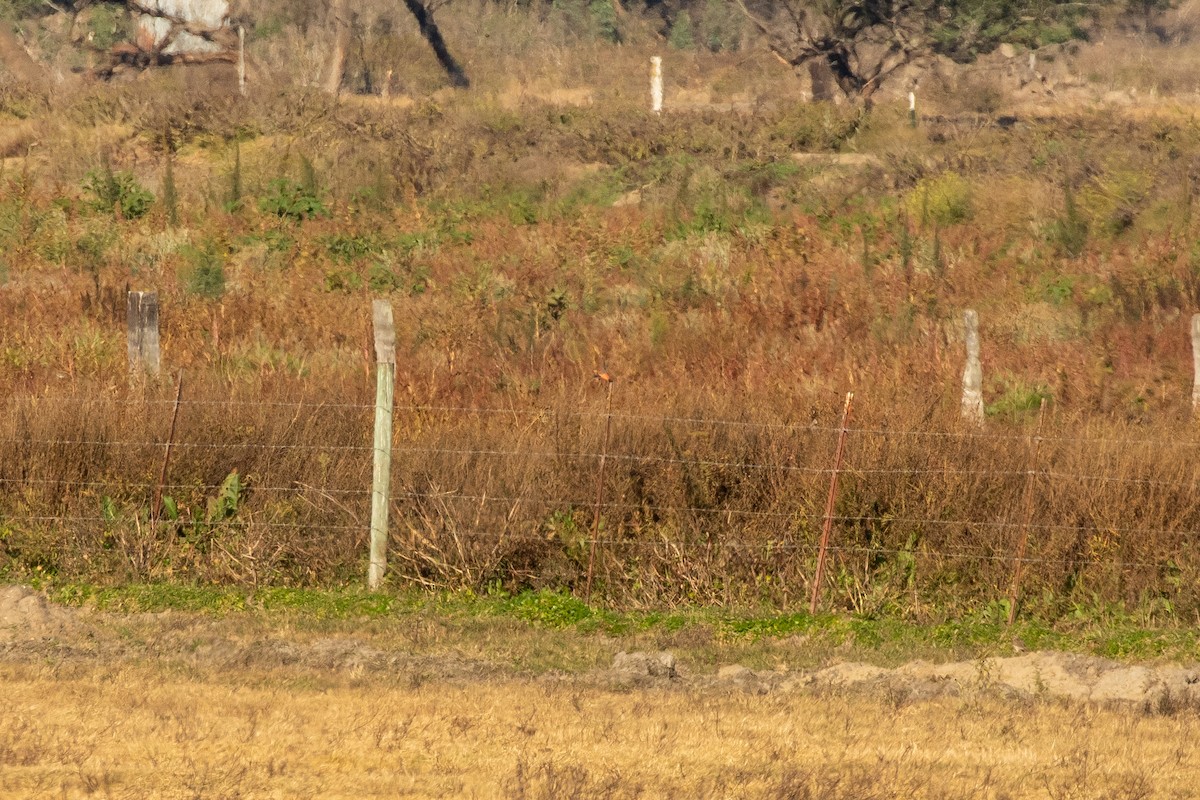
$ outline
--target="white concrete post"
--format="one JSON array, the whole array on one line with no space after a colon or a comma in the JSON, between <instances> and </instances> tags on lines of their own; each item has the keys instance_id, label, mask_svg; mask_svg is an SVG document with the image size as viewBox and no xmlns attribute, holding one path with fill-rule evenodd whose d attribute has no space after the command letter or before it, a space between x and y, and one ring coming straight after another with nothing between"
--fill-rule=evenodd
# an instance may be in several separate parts
<instances>
[{"instance_id":1,"label":"white concrete post","mask_svg":"<svg viewBox=\"0 0 1200 800\"><path fill-rule=\"evenodd\" d=\"M980 338L978 328L978 316L975 310L966 310L964 314L966 361L962 382L962 415L965 420L975 425L982 425L985 416L982 392L982 371L980 357Z\"/></svg>"},{"instance_id":2,"label":"white concrete post","mask_svg":"<svg viewBox=\"0 0 1200 800\"><path fill-rule=\"evenodd\" d=\"M1194 371L1194 382L1192 398L1193 408L1194 413L1200 412L1200 314L1193 314L1191 321L1191 336L1193 353Z\"/></svg>"},{"instance_id":3,"label":"white concrete post","mask_svg":"<svg viewBox=\"0 0 1200 800\"><path fill-rule=\"evenodd\" d=\"M653 113L658 114L662 114L664 97L663 84L662 58L658 56L651 57L651 108Z\"/></svg>"}]
</instances>

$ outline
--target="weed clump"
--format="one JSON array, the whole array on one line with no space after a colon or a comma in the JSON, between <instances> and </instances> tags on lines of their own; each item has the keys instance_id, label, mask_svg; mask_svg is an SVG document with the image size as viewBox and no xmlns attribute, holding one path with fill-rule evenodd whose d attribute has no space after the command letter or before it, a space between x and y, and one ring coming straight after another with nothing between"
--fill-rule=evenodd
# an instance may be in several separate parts
<instances>
[{"instance_id":1,"label":"weed clump","mask_svg":"<svg viewBox=\"0 0 1200 800\"><path fill-rule=\"evenodd\" d=\"M1064 189L1064 210L1062 216L1051 224L1050 235L1052 241L1064 255L1075 258L1083 254L1088 241L1089 231L1088 222L1078 206L1074 195L1069 186Z\"/></svg>"},{"instance_id":2,"label":"weed clump","mask_svg":"<svg viewBox=\"0 0 1200 800\"><path fill-rule=\"evenodd\" d=\"M91 197L90 205L95 211L112 213L123 219L137 219L145 215L150 209L154 201L154 195L137 181L132 173L124 171L114 172L107 160L101 167L88 173L83 184L83 190Z\"/></svg>"},{"instance_id":3,"label":"weed clump","mask_svg":"<svg viewBox=\"0 0 1200 800\"><path fill-rule=\"evenodd\" d=\"M209 240L199 247L189 245L184 247L181 252L188 264L184 277L184 285L186 293L208 300L217 300L225 293L226 283L223 261L214 242Z\"/></svg>"},{"instance_id":4,"label":"weed clump","mask_svg":"<svg viewBox=\"0 0 1200 800\"><path fill-rule=\"evenodd\" d=\"M947 226L968 221L974 213L972 188L970 182L957 173L947 172L940 175L920 180L909 193L905 201L905 206L910 217L920 220L923 225Z\"/></svg>"},{"instance_id":5,"label":"weed clump","mask_svg":"<svg viewBox=\"0 0 1200 800\"><path fill-rule=\"evenodd\" d=\"M277 178L269 184L266 192L259 200L258 206L262 212L294 222L299 222L318 217L325 217L329 215L329 211L324 202L311 190L299 183L285 178Z\"/></svg>"}]
</instances>

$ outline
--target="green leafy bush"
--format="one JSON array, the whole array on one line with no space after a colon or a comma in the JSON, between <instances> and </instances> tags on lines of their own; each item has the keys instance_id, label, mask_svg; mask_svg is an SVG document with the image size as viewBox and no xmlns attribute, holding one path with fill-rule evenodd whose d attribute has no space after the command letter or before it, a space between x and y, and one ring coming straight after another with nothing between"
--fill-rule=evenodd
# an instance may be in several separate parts
<instances>
[{"instance_id":1,"label":"green leafy bush","mask_svg":"<svg viewBox=\"0 0 1200 800\"><path fill-rule=\"evenodd\" d=\"M322 238L322 242L325 246L330 259L343 264L348 264L370 255L381 253L384 249L382 244L374 235L366 235L342 233L336 233Z\"/></svg>"},{"instance_id":2,"label":"green leafy bush","mask_svg":"<svg viewBox=\"0 0 1200 800\"><path fill-rule=\"evenodd\" d=\"M721 0L707 0L700 25L701 36L704 46L714 52L738 50L741 45L745 20L741 13L732 5Z\"/></svg>"},{"instance_id":3,"label":"green leafy bush","mask_svg":"<svg viewBox=\"0 0 1200 800\"><path fill-rule=\"evenodd\" d=\"M996 401L986 407L987 416L1006 418L1013 420L1018 420L1030 414L1036 414L1040 409L1043 402L1050 402L1054 397L1049 387L1042 385L1031 386L1015 381L1008 381L1004 392Z\"/></svg>"},{"instance_id":4,"label":"green leafy bush","mask_svg":"<svg viewBox=\"0 0 1200 800\"><path fill-rule=\"evenodd\" d=\"M596 28L597 34L600 38L611 43L620 43L621 37L616 14L609 0L593 0L587 7Z\"/></svg>"},{"instance_id":5,"label":"green leafy bush","mask_svg":"<svg viewBox=\"0 0 1200 800\"><path fill-rule=\"evenodd\" d=\"M948 225L968 221L973 215L972 191L970 183L956 172L946 172L940 175L922 179L908 195L905 202L908 214L921 220L923 224Z\"/></svg>"},{"instance_id":6,"label":"green leafy bush","mask_svg":"<svg viewBox=\"0 0 1200 800\"><path fill-rule=\"evenodd\" d=\"M108 50L118 43L129 38L129 14L122 8L115 4L100 3L92 5L87 25L90 42L92 46L100 50Z\"/></svg>"},{"instance_id":7,"label":"green leafy bush","mask_svg":"<svg viewBox=\"0 0 1200 800\"><path fill-rule=\"evenodd\" d=\"M184 288L190 294L212 300L218 299L224 294L226 286L226 278L223 267L223 261L214 243L208 240L202 247L185 246L181 252L189 263L189 267L184 276Z\"/></svg>"},{"instance_id":8,"label":"green leafy bush","mask_svg":"<svg viewBox=\"0 0 1200 800\"><path fill-rule=\"evenodd\" d=\"M297 222L316 217L329 217L329 211L315 190L285 178L278 178L269 184L265 195L259 199L259 208L262 212Z\"/></svg>"},{"instance_id":9,"label":"green leafy bush","mask_svg":"<svg viewBox=\"0 0 1200 800\"><path fill-rule=\"evenodd\" d=\"M136 219L145 215L153 205L154 195L139 183L130 172L114 172L109 165L105 164L100 169L91 171L87 174L82 188L91 198L89 203L95 210L103 212L113 212L126 219Z\"/></svg>"},{"instance_id":10,"label":"green leafy bush","mask_svg":"<svg viewBox=\"0 0 1200 800\"><path fill-rule=\"evenodd\" d=\"M693 50L696 44L693 29L693 23L690 14L685 10L675 18L670 28L668 36L668 44L676 50Z\"/></svg>"}]
</instances>

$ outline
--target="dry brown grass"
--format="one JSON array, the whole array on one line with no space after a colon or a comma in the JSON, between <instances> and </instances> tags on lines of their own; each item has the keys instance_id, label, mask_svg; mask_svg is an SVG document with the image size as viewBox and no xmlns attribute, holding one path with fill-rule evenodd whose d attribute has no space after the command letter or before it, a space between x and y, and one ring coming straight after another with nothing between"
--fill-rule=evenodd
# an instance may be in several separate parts
<instances>
[{"instance_id":1,"label":"dry brown grass","mask_svg":"<svg viewBox=\"0 0 1200 800\"><path fill-rule=\"evenodd\" d=\"M980 606L1006 595L1037 397L1052 397L1035 498L1030 597L1047 619L1113 603L1192 620L1200 606L1192 531L1197 530L1186 319L1200 297L1190 176L1200 135L1187 118L1068 113L1003 130L973 119L932 121L914 132L885 108L866 120L851 109L811 106L650 116L636 96L600 97L585 109L528 99L516 108L497 94L428 97L409 105L334 101L296 88L263 93L252 105L136 84L52 98L4 95L6 116L30 118L41 142L0 188L0 313L13 323L0 331L0 568L17 578L325 584L359 579L363 568L371 393L367 308L372 294L389 295L399 319L395 580L432 587L580 587L605 420L592 371L603 367L618 377L598 558L601 597L618 604L796 602L805 595L843 391L857 391L830 596L835 606L871 614ZM152 187L162 178L162 126L174 125L183 221L172 229L159 209L140 221L117 220L88 206L78 187L102 149ZM249 487L236 517L217 524L149 524L148 515L178 369L187 382L168 490L186 511L199 514L234 469ZM160 291L167 378L131 388L124 366L121 299L127 285ZM967 437L957 420L962 308L978 307L983 323L989 435ZM330 217L291 223L255 207L275 177L297 179L308 155ZM189 282L201 247L224 266L225 292L207 299ZM870 154L851 170L793 161L796 150ZM935 185L965 186L961 207L924 208L918 198ZM246 208L224 212L238 137ZM1063 232L1068 186L1088 231L1077 248Z\"/></svg>"},{"instance_id":2,"label":"dry brown grass","mask_svg":"<svg viewBox=\"0 0 1200 800\"><path fill-rule=\"evenodd\" d=\"M831 691L820 694L653 690L610 692L554 680L453 684L343 674L285 680L266 672L190 677L137 667L65 668L0 665L0 796L15 798L47 796L200 798L243 797L363 798L367 797L648 798L671 797L820 798L994 797L999 798L1193 798L1200 776L1196 714L1157 716L1129 710L981 697L896 704L885 697Z\"/></svg>"},{"instance_id":3,"label":"dry brown grass","mask_svg":"<svg viewBox=\"0 0 1200 800\"><path fill-rule=\"evenodd\" d=\"M324 584L359 579L364 557L370 469L368 389L359 377L323 389L324 406L309 380L258 381L231 394L219 385L190 387L200 398L183 405L165 491L179 506L179 518L148 519L171 414L170 391L59 400L28 397L9 404L3 423L4 564L15 573L71 580ZM807 597L836 433L836 406L815 405L816 425L784 425L771 415L713 405L675 407L678 417L617 411L613 422L597 552L598 588L607 601L628 607L686 603L797 605ZM586 396L553 409L472 410L402 406L398 411L393 482L393 581L435 588L581 588L588 560L599 457L604 447L602 400ZM1033 449L1028 430L1015 426L981 434L961 427L935 406L924 419L905 418L864 398L850 435L837 509L834 568L827 596L836 607L871 615L898 612L923 618L983 605L1007 596ZM1189 498L1198 475L1186 428L1091 427L1069 418L1049 422L1037 462L1025 583L1031 612L1050 620L1108 603L1189 620L1200 610L1191 534L1200 524ZM207 508L235 469L246 487L235 514L212 520Z\"/></svg>"}]
</instances>

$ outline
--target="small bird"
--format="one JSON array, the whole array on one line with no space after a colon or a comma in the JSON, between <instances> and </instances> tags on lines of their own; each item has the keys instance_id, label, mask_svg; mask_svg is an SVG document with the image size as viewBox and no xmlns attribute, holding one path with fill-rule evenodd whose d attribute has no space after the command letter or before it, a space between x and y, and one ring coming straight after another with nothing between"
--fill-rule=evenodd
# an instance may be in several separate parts
<instances>
[{"instance_id":1,"label":"small bird","mask_svg":"<svg viewBox=\"0 0 1200 800\"><path fill-rule=\"evenodd\" d=\"M594 379L607 383L611 383L614 381L611 377L607 372L598 370L594 370Z\"/></svg>"}]
</instances>

